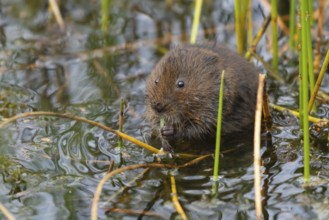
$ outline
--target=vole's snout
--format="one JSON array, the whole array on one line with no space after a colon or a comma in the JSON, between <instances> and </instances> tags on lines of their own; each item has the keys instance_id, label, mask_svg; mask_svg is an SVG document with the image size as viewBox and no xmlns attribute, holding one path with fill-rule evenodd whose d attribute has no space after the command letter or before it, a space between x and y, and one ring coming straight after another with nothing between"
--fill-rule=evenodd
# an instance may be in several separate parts
<instances>
[{"instance_id":1,"label":"vole's snout","mask_svg":"<svg viewBox=\"0 0 329 220\"><path fill-rule=\"evenodd\" d=\"M151 107L158 113L162 113L166 111L167 105L163 104L165 103L159 102L156 102L152 103Z\"/></svg>"}]
</instances>

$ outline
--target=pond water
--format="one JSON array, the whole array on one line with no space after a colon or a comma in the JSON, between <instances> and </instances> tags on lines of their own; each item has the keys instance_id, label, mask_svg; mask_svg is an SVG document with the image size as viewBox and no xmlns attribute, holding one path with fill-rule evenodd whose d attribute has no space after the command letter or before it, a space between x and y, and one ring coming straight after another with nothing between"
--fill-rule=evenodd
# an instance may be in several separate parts
<instances>
[{"instance_id":1,"label":"pond water","mask_svg":"<svg viewBox=\"0 0 329 220\"><path fill-rule=\"evenodd\" d=\"M62 32L48 9L47 1L2 0L0 6L0 119L8 118L24 112L41 111L65 112L90 119L114 128L118 128L120 100L125 100L127 104L124 114L124 132L140 140L146 140L149 136L147 123L143 118L145 80L155 64L168 49L182 42L188 42L193 15L193 1L119 0L111 1L109 31L102 32L100 26L100 1L81 1L75 0L61 1L60 8L65 22L66 30ZM106 174L112 160L114 168L135 164L149 163L155 160L153 154L125 140L123 149L117 147L117 137L113 134L96 127L78 121L56 117L43 116L21 118L0 129L0 201L17 219L90 219L92 199L98 183ZM231 145L243 149L224 155L221 160L218 195L211 199L213 158L178 170L152 169L145 173L140 169L121 173L108 181L102 192L98 213L99 219L178 219L178 215L171 201L170 170L176 179L178 197L189 219L255 219L252 144L247 137ZM303 179L303 151L298 119L287 113L272 111L274 125L270 136L263 134L262 149L263 158L262 177L264 219L329 219L329 201L328 176L329 158L327 142L312 141L311 167L312 185L305 189ZM220 42L235 50L234 7L232 0L222 1L205 1L198 38L199 43L207 40ZM298 108L298 66L296 54L286 53L280 57L280 74L285 82L278 82L269 75L267 85L271 102L292 109ZM253 29L254 33L260 28L264 19L262 13L268 13L258 1L253 1ZM263 36L256 50L265 60L270 62L269 39ZM329 103L320 103L315 116L329 118ZM148 211L156 216L123 213L126 210ZM329 79L327 71L321 90L328 95ZM279 46L284 47L288 39L281 36ZM324 56L328 39L324 37L323 52ZM255 60L255 64L265 72L262 64ZM324 33L328 37L328 23ZM187 161L177 161L181 164Z\"/></svg>"}]
</instances>

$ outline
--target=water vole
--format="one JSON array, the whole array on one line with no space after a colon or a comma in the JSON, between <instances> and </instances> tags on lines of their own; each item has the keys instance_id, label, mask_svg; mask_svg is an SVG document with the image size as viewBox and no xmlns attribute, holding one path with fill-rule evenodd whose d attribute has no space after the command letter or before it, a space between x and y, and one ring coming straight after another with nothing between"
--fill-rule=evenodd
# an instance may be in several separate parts
<instances>
[{"instance_id":1,"label":"water vole","mask_svg":"<svg viewBox=\"0 0 329 220\"><path fill-rule=\"evenodd\" d=\"M145 117L149 122L155 134L159 135L166 150L170 146L198 143L201 141L214 140L216 131L218 102L218 96L221 72L225 69L222 135L225 135L240 131L247 127L252 125L254 117L258 79L258 72L255 67L239 55L224 47L210 44L202 44L198 45L185 45L176 47L165 55L157 64L147 80L146 89L146 108ZM160 119L164 121L164 126L160 126Z\"/></svg>"}]
</instances>

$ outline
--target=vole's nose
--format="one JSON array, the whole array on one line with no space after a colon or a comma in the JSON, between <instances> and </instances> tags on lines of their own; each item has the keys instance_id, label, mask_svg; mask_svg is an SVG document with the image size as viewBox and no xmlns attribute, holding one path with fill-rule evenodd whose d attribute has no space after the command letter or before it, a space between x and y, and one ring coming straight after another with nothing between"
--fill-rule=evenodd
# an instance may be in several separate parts
<instances>
[{"instance_id":1,"label":"vole's nose","mask_svg":"<svg viewBox=\"0 0 329 220\"><path fill-rule=\"evenodd\" d=\"M152 107L157 113L161 113L165 111L166 109L166 105L160 102L156 102L152 104Z\"/></svg>"}]
</instances>

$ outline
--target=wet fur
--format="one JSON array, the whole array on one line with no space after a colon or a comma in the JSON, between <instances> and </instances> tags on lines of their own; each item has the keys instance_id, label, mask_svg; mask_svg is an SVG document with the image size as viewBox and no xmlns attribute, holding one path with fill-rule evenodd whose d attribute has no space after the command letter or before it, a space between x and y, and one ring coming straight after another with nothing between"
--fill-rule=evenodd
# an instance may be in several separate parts
<instances>
[{"instance_id":1,"label":"wet fur","mask_svg":"<svg viewBox=\"0 0 329 220\"><path fill-rule=\"evenodd\" d=\"M146 118L150 123L153 131L162 138L168 139L171 145L214 139L216 131L217 117L218 96L221 73L225 69L225 75L222 131L222 135L240 131L247 126L252 124L254 117L258 76L258 72L254 66L238 55L224 47L208 44L203 45L185 45L176 47L164 56L155 67L148 78L146 88L146 104L147 108L145 114ZM166 126L170 126L174 128L174 132L173 136L169 138L161 135L160 118L163 118ZM183 88L178 88L176 85L179 80L183 80L185 84ZM160 112L155 111L155 106L160 103L162 111Z\"/></svg>"}]
</instances>

